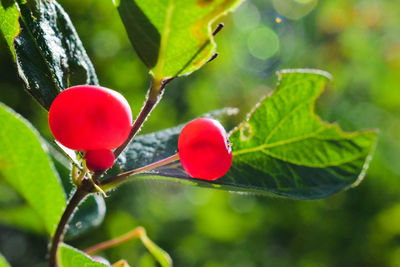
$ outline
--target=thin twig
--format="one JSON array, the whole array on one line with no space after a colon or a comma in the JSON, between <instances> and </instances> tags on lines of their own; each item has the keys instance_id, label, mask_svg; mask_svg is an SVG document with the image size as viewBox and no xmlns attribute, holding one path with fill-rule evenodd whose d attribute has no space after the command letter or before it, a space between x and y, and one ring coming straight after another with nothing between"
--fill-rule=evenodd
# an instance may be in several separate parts
<instances>
[{"instance_id":1,"label":"thin twig","mask_svg":"<svg viewBox=\"0 0 400 267\"><path fill-rule=\"evenodd\" d=\"M174 155L142 167L129 171L122 173L121 173L102 182L100 185L103 189L103 190L107 191L108 190L105 186L109 186L107 185L118 183L122 183L125 178L134 174L141 173L141 172L153 170L157 168L168 164L179 160L179 156L178 154L174 154Z\"/></svg>"},{"instance_id":2,"label":"thin twig","mask_svg":"<svg viewBox=\"0 0 400 267\"><path fill-rule=\"evenodd\" d=\"M128 145L136 135L139 131L141 127L151 112L161 99L164 89L167 83L173 79L167 79L159 82L154 81L148 91L147 98L145 104L142 108L132 127L129 135L125 142L120 146L114 150L114 155L116 159ZM93 181L97 184L98 180L104 173L104 171L100 171L95 173L92 177Z\"/></svg>"},{"instance_id":3,"label":"thin twig","mask_svg":"<svg viewBox=\"0 0 400 267\"><path fill-rule=\"evenodd\" d=\"M71 218L73 213L80 203L93 189L93 185L88 179L83 179L80 188L79 186L70 199L58 224L56 231L52 240L49 255L49 267L57 267L57 253L59 246L63 239L67 224Z\"/></svg>"},{"instance_id":4,"label":"thin twig","mask_svg":"<svg viewBox=\"0 0 400 267\"><path fill-rule=\"evenodd\" d=\"M113 239L105 241L88 248L84 250L85 253L89 255L93 255L99 252L109 248L114 247L121 244L126 242L135 238L137 238L144 234L145 234L145 229L142 227L138 227L133 230L123 235Z\"/></svg>"},{"instance_id":5,"label":"thin twig","mask_svg":"<svg viewBox=\"0 0 400 267\"><path fill-rule=\"evenodd\" d=\"M136 238L140 238L143 244L149 251L157 260L161 266L166 267L172 267L172 260L168 253L166 252L157 245L147 236L145 228L140 226L127 233L115 238L98 244L88 248L84 252L90 255L93 255L99 252L109 248L114 247Z\"/></svg>"}]
</instances>

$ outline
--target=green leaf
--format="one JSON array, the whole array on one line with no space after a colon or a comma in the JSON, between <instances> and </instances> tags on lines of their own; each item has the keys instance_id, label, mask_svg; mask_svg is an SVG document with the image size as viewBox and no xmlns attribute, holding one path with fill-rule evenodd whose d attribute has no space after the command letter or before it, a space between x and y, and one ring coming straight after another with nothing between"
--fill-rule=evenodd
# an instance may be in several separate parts
<instances>
[{"instance_id":1,"label":"green leaf","mask_svg":"<svg viewBox=\"0 0 400 267\"><path fill-rule=\"evenodd\" d=\"M10 49L15 59L15 54L13 48L13 44L14 38L18 35L19 31L19 25L18 21L19 17L19 13L18 8L13 0L0 0L0 30Z\"/></svg>"},{"instance_id":2,"label":"green leaf","mask_svg":"<svg viewBox=\"0 0 400 267\"><path fill-rule=\"evenodd\" d=\"M42 220L35 211L30 205L22 204L24 205L19 205L15 207L3 207L0 210L0 223L8 225L12 227L20 228L26 231L41 234L46 232Z\"/></svg>"},{"instance_id":3,"label":"green leaf","mask_svg":"<svg viewBox=\"0 0 400 267\"><path fill-rule=\"evenodd\" d=\"M210 58L215 53L216 47L212 34L211 24L226 13L235 9L243 0L192 0L188 1L170 0L119 0L115 1L120 15L132 44L140 58L150 70L156 80L159 81L173 77L190 73L202 67Z\"/></svg>"},{"instance_id":4,"label":"green leaf","mask_svg":"<svg viewBox=\"0 0 400 267\"><path fill-rule=\"evenodd\" d=\"M59 249L58 252L58 259L59 267L78 267L76 266L85 267L107 267L109 266L94 260L84 253L72 247L65 244L62 244Z\"/></svg>"},{"instance_id":5,"label":"green leaf","mask_svg":"<svg viewBox=\"0 0 400 267\"><path fill-rule=\"evenodd\" d=\"M66 240L74 239L89 230L100 225L104 218L106 210L105 202L102 196L97 194L92 194L79 204L78 209L74 213L71 219L68 224L67 231L64 238ZM52 155L56 168L61 178L62 183L67 195L71 195L73 190L76 189L71 180L70 173L70 161L60 152L55 148L49 144L48 145L50 154Z\"/></svg>"},{"instance_id":6,"label":"green leaf","mask_svg":"<svg viewBox=\"0 0 400 267\"><path fill-rule=\"evenodd\" d=\"M55 230L66 204L66 199L62 187L49 158L45 151L45 147L41 143L39 134L29 123L14 112L0 103L0 122L2 126L0 128L0 179L2 179L16 190L19 194L39 216L48 233L52 235Z\"/></svg>"},{"instance_id":7,"label":"green leaf","mask_svg":"<svg viewBox=\"0 0 400 267\"><path fill-rule=\"evenodd\" d=\"M3 255L0 254L0 267L11 267L9 264L3 256Z\"/></svg>"},{"instance_id":8,"label":"green leaf","mask_svg":"<svg viewBox=\"0 0 400 267\"><path fill-rule=\"evenodd\" d=\"M103 222L106 211L105 201L101 195L95 194L86 198L85 201L80 204L77 210L74 214L71 220L68 224L67 231L65 237L66 240L74 238L82 234L95 227L97 227Z\"/></svg>"},{"instance_id":9,"label":"green leaf","mask_svg":"<svg viewBox=\"0 0 400 267\"><path fill-rule=\"evenodd\" d=\"M37 5L36 1L29 1L24 4L20 2L18 5L21 11L20 22L21 32L14 41L14 45L19 75L22 79L28 92L43 106L48 109L52 102L59 92L73 85L84 84L99 84L92 64L68 16L59 4L55 1L49 1L39 0Z\"/></svg>"},{"instance_id":10,"label":"green leaf","mask_svg":"<svg viewBox=\"0 0 400 267\"><path fill-rule=\"evenodd\" d=\"M107 177L112 176L123 171L127 171L141 167L152 163L170 156L176 153L179 134L185 125L184 124L168 129L153 133L137 136L120 155L117 160L117 164L115 164L112 170L107 173ZM237 108L228 107L217 110L201 115L203 117L218 119L222 119L225 117L236 115L239 111ZM190 178L183 170L183 169L175 164L173 164L170 169L171 164L161 169L166 176L167 172L171 176Z\"/></svg>"},{"instance_id":11,"label":"green leaf","mask_svg":"<svg viewBox=\"0 0 400 267\"><path fill-rule=\"evenodd\" d=\"M288 70L279 73L280 80L279 85L275 92L258 104L245 121L231 132L230 139L233 145L233 165L226 175L215 181L205 181L197 179L191 179L183 170L179 162L171 164L150 172L134 175L132 179L153 179L179 182L188 184L234 191L280 196L298 199L312 199L326 197L337 192L359 184L365 175L376 140L376 132L368 131L345 133L335 124L329 124L320 120L313 111L316 98L321 94L330 74L315 70ZM134 139L129 148L118 160L123 170L130 170L156 161L176 153L178 136L182 126L138 137Z\"/></svg>"}]
</instances>

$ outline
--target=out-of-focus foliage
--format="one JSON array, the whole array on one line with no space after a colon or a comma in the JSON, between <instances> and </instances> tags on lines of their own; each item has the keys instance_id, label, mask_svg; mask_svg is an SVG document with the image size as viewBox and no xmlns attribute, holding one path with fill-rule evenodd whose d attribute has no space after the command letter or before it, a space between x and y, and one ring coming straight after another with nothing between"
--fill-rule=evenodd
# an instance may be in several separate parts
<instances>
[{"instance_id":1,"label":"out-of-focus foliage","mask_svg":"<svg viewBox=\"0 0 400 267\"><path fill-rule=\"evenodd\" d=\"M0 120L3 124L0 131L0 182L4 191L8 191L9 195L14 195L14 199L7 199L7 193L5 198L1 194L2 210L2 217L1 222L20 227L24 227L36 232L44 232L51 236L53 235L57 227L58 222L66 205L66 198L59 179L54 173L55 169L51 163L50 157L44 147L37 132L30 124L0 102ZM26 211L26 216L20 216ZM40 231L44 229L47 231Z\"/></svg>"},{"instance_id":2,"label":"out-of-focus foliage","mask_svg":"<svg viewBox=\"0 0 400 267\"><path fill-rule=\"evenodd\" d=\"M145 226L149 236L172 256L176 266L199 266L210 267L239 266L397 266L400 261L399 223L400 217L400 105L400 6L393 0L354 0L296 1L248 0L230 17L224 18L225 28L217 36L219 57L198 72L170 83L160 104L152 113L143 130L149 132L174 126L205 112L227 106L240 106L243 116L259 99L259 95L268 94L275 83L275 71L283 68L308 67L324 69L334 76L335 80L318 101L317 111L326 120L339 122L345 130L364 128L381 128L376 154L364 182L358 187L323 200L300 202L237 194L173 184L146 182L129 183L111 193L107 200L108 212L101 227L71 242L75 246L82 249L101 241L120 235L139 225ZM110 0L66 0L61 3L70 16L96 69L101 85L114 88L125 95L135 114L140 110L149 81L147 71L131 47L116 10ZM22 82L18 79L6 42L0 41L0 100L28 118L46 136L50 138L46 115L23 90ZM33 263L43 261L46 247L44 239L3 227L0 230L0 250L13 266L26 266L26 262ZM137 240L106 251L102 254L113 263L124 257L133 266L155 266L154 260ZM244 118L239 116L225 120L224 124L228 129ZM301 4L310 6L295 9L290 6ZM283 8L278 2L287 3Z\"/></svg>"}]
</instances>

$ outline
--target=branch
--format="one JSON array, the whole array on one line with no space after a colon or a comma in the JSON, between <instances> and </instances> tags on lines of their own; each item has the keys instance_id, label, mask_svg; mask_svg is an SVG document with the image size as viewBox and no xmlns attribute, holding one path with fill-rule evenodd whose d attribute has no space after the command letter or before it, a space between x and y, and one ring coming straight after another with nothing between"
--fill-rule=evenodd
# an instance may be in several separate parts
<instances>
[{"instance_id":1,"label":"branch","mask_svg":"<svg viewBox=\"0 0 400 267\"><path fill-rule=\"evenodd\" d=\"M134 123L132 127L129 135L126 141L114 151L115 158L117 158L139 131L141 127L151 112L161 99L165 86L170 80L158 81L154 80L148 92L147 99L144 105Z\"/></svg>"},{"instance_id":2,"label":"branch","mask_svg":"<svg viewBox=\"0 0 400 267\"><path fill-rule=\"evenodd\" d=\"M81 186L77 188L77 189L72 196L69 201L60 220L53 238L51 244L49 255L49 267L57 267L57 253L60 243L63 242L63 239L67 224L71 218L73 213L80 203L86 196L92 192L93 186L92 182L85 178L82 182Z\"/></svg>"},{"instance_id":3,"label":"branch","mask_svg":"<svg viewBox=\"0 0 400 267\"><path fill-rule=\"evenodd\" d=\"M172 267L172 260L168 253L166 252L149 239L146 233L146 230L140 226L123 235L107 241L98 244L84 250L88 255L93 255L99 252L109 248L114 247L136 238L140 238L144 245L163 267Z\"/></svg>"},{"instance_id":4,"label":"branch","mask_svg":"<svg viewBox=\"0 0 400 267\"><path fill-rule=\"evenodd\" d=\"M174 155L142 167L136 169L121 173L104 181L100 184L100 187L105 191L111 189L124 182L128 176L142 172L147 171L153 170L157 168L168 164L179 160L179 154L174 154Z\"/></svg>"}]
</instances>

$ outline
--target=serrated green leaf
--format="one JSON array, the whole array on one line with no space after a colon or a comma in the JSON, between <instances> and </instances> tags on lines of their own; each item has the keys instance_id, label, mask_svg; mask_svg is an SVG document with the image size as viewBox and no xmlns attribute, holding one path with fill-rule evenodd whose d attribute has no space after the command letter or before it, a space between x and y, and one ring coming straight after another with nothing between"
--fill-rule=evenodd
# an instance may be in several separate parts
<instances>
[{"instance_id":1,"label":"serrated green leaf","mask_svg":"<svg viewBox=\"0 0 400 267\"><path fill-rule=\"evenodd\" d=\"M25 87L32 96L43 106L48 109L52 102L59 92L73 85L82 84L99 84L92 64L68 16L59 4L55 1L48 1L40 0L37 5L35 1L23 4L21 0L18 5L21 11L20 22L21 32L14 41L14 45L18 70L20 76L24 82Z\"/></svg>"},{"instance_id":2,"label":"serrated green leaf","mask_svg":"<svg viewBox=\"0 0 400 267\"><path fill-rule=\"evenodd\" d=\"M376 139L376 133L372 131L345 133L335 124L329 124L320 120L314 113L315 100L323 91L325 85L328 80L329 74L320 71L310 70L292 70L279 72L279 86L273 95L263 100L249 116L247 120L231 133L230 139L233 144L234 158L234 164L228 173L217 183L241 183L245 180L248 187L257 190L264 188L275 194L295 198L318 198L325 197L359 183L364 177Z\"/></svg>"},{"instance_id":3,"label":"serrated green leaf","mask_svg":"<svg viewBox=\"0 0 400 267\"><path fill-rule=\"evenodd\" d=\"M76 266L83 267L108 267L108 265L95 261L83 252L65 244L62 244L59 249L58 252L58 263L59 267L78 267Z\"/></svg>"},{"instance_id":4,"label":"serrated green leaf","mask_svg":"<svg viewBox=\"0 0 400 267\"><path fill-rule=\"evenodd\" d=\"M179 162L168 165L150 172L135 175L132 179L153 179L179 182L188 184L234 191L280 196L299 199L310 199L326 197L337 192L359 184L365 175L376 140L376 132L372 131L345 133L336 125L323 122L315 115L313 110L316 98L321 94L328 79L326 73L314 70L293 70L280 72L280 83L274 94L264 99L249 115L246 121L230 133L230 140L233 144L233 165L226 175L215 181L205 181L197 179L191 179L183 170ZM130 170L170 156L176 153L178 136L182 127L176 127L159 132L137 137L130 145L128 150L117 160L124 170Z\"/></svg>"},{"instance_id":5,"label":"serrated green leaf","mask_svg":"<svg viewBox=\"0 0 400 267\"><path fill-rule=\"evenodd\" d=\"M233 10L244 0L130 0L120 0L115 3L133 46L141 59L150 70L154 77L158 81L180 75L187 74L196 70L203 66L210 58L215 53L216 45L212 36L211 24L223 15Z\"/></svg>"},{"instance_id":6,"label":"serrated green leaf","mask_svg":"<svg viewBox=\"0 0 400 267\"><path fill-rule=\"evenodd\" d=\"M14 112L0 103L0 122L2 126L0 129L0 179L4 179L9 185L13 187L37 214L41 219L47 232L52 235L55 230L66 204L66 199L62 187L49 158L44 149L45 149L40 140L40 136L36 131L29 123Z\"/></svg>"},{"instance_id":7,"label":"serrated green leaf","mask_svg":"<svg viewBox=\"0 0 400 267\"><path fill-rule=\"evenodd\" d=\"M18 20L19 16L19 12L14 0L0 0L0 30L10 49L15 59L15 54L13 48L13 44L14 38L18 35L19 31L19 25Z\"/></svg>"},{"instance_id":8,"label":"serrated green leaf","mask_svg":"<svg viewBox=\"0 0 400 267\"><path fill-rule=\"evenodd\" d=\"M11 267L4 257L4 256L0 254L0 267Z\"/></svg>"}]
</instances>

